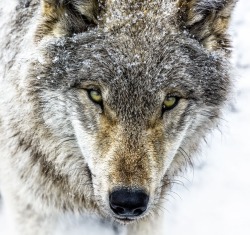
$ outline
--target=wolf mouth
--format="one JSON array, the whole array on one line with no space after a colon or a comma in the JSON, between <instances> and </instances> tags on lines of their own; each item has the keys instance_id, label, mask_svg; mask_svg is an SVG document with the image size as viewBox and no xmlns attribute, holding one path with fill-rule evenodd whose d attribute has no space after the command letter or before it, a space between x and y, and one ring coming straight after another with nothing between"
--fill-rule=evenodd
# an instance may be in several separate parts
<instances>
[{"instance_id":1,"label":"wolf mouth","mask_svg":"<svg viewBox=\"0 0 250 235\"><path fill-rule=\"evenodd\" d=\"M134 222L138 220L139 219L141 219L139 217L129 218L130 217L124 218L114 217L115 219L116 220L120 223L125 224L129 224Z\"/></svg>"}]
</instances>

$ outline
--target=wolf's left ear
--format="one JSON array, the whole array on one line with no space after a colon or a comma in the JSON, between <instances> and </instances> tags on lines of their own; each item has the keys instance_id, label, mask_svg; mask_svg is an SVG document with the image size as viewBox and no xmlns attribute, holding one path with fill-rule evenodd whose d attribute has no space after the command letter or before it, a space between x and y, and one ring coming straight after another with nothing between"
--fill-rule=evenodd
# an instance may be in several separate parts
<instances>
[{"instance_id":1,"label":"wolf's left ear","mask_svg":"<svg viewBox=\"0 0 250 235\"><path fill-rule=\"evenodd\" d=\"M227 31L232 11L237 1L238 0L177 0L178 14L178 18L179 24L183 30L187 30L192 35L199 41L209 50L212 51L220 49L228 50L230 47L230 42L227 35Z\"/></svg>"},{"instance_id":2,"label":"wolf's left ear","mask_svg":"<svg viewBox=\"0 0 250 235\"><path fill-rule=\"evenodd\" d=\"M41 19L36 31L35 41L39 41L45 36L53 36L57 37L64 36L69 36L75 33L80 33L86 31L90 27L96 26L98 11L98 0L41 0Z\"/></svg>"}]
</instances>

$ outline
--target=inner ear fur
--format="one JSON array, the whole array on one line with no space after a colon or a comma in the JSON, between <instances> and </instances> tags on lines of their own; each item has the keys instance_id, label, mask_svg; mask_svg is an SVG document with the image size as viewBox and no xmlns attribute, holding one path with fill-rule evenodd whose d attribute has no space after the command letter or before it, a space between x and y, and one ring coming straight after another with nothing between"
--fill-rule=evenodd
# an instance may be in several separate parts
<instances>
[{"instance_id":1,"label":"inner ear fur","mask_svg":"<svg viewBox=\"0 0 250 235\"><path fill-rule=\"evenodd\" d=\"M214 51L220 49L222 49L228 52L230 51L230 41L227 34L227 31L229 24L232 11L237 1L238 0L177 0L179 26L183 29L181 30L186 30L209 50Z\"/></svg>"},{"instance_id":2,"label":"inner ear fur","mask_svg":"<svg viewBox=\"0 0 250 235\"><path fill-rule=\"evenodd\" d=\"M64 36L71 36L72 34L79 33L86 31L88 28L96 26L97 22L98 8L98 0L41 0L41 17L40 22L37 28L35 36L35 42L40 41L43 37L48 36L53 36L57 37Z\"/></svg>"}]
</instances>

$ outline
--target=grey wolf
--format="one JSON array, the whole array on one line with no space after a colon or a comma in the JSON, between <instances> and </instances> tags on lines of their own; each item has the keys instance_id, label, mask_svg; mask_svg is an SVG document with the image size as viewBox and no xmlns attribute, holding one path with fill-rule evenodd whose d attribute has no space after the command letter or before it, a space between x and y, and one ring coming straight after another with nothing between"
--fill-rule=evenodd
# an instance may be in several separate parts
<instances>
[{"instance_id":1,"label":"grey wolf","mask_svg":"<svg viewBox=\"0 0 250 235\"><path fill-rule=\"evenodd\" d=\"M12 211L17 233L23 235L44 235L53 233L59 217L64 213L83 214L94 214L117 227L125 225L128 235L153 234L159 226L160 208L173 183L176 176L192 163L193 156L199 149L200 143L207 133L217 126L222 108L229 98L232 84L229 59L230 55L230 42L227 32L231 14L236 2L235 0L136 0L102 0L18 0L8 3L0 2L1 31L0 50L0 179L1 192L6 208Z\"/></svg>"}]
</instances>

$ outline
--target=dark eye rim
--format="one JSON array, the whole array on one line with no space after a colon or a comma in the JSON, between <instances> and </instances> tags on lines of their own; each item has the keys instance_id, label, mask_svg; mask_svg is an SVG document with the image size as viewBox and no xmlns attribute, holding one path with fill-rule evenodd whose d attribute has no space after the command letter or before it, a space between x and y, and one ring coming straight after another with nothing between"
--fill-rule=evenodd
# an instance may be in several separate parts
<instances>
[{"instance_id":1,"label":"dark eye rim","mask_svg":"<svg viewBox=\"0 0 250 235\"><path fill-rule=\"evenodd\" d=\"M169 107L166 107L164 104L163 102L162 109L162 113L167 112L165 111L169 111L173 109L178 105L181 98L179 96L173 95L169 95L165 97L165 99L170 97L174 97L176 100L176 101L173 106Z\"/></svg>"}]
</instances>

